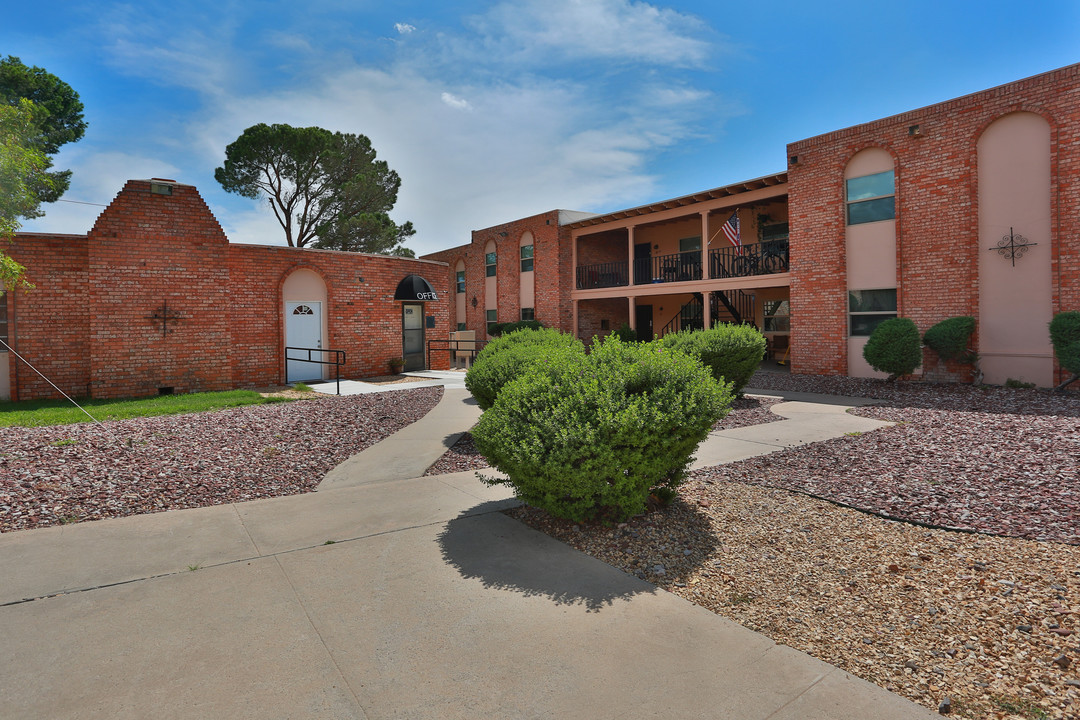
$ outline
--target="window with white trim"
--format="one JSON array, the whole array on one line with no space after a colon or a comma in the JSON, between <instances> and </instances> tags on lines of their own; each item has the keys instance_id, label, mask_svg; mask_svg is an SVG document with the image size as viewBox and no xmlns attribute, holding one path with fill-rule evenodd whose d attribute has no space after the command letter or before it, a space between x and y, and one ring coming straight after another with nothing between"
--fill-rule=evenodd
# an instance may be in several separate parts
<instances>
[{"instance_id":1,"label":"window with white trim","mask_svg":"<svg viewBox=\"0 0 1080 720\"><path fill-rule=\"evenodd\" d=\"M849 290L849 321L850 336L869 336L880 323L887 319L897 317L897 289Z\"/></svg>"},{"instance_id":2,"label":"window with white trim","mask_svg":"<svg viewBox=\"0 0 1080 720\"><path fill-rule=\"evenodd\" d=\"M497 252L489 252L485 254L486 277L493 277L496 275L497 259Z\"/></svg>"},{"instance_id":3,"label":"window with white trim","mask_svg":"<svg viewBox=\"0 0 1080 720\"><path fill-rule=\"evenodd\" d=\"M465 292L465 270L457 270L456 273L456 292L460 294Z\"/></svg>"},{"instance_id":4,"label":"window with white trim","mask_svg":"<svg viewBox=\"0 0 1080 720\"><path fill-rule=\"evenodd\" d=\"M497 310L492 309L490 310L486 310L486 316L487 334L492 336L492 330L494 325L497 324Z\"/></svg>"},{"instance_id":5,"label":"window with white trim","mask_svg":"<svg viewBox=\"0 0 1080 720\"><path fill-rule=\"evenodd\" d=\"M846 179L847 224L851 225L895 219L895 182L893 169L883 172L854 178Z\"/></svg>"},{"instance_id":6,"label":"window with white trim","mask_svg":"<svg viewBox=\"0 0 1080 720\"><path fill-rule=\"evenodd\" d=\"M521 317L519 318L523 321L531 321L535 320L535 313L534 308L521 308L520 313Z\"/></svg>"},{"instance_id":7,"label":"window with white trim","mask_svg":"<svg viewBox=\"0 0 1080 720\"><path fill-rule=\"evenodd\" d=\"M533 255L534 251L534 246L531 244L520 247L521 272L529 272L534 270L534 259Z\"/></svg>"}]
</instances>

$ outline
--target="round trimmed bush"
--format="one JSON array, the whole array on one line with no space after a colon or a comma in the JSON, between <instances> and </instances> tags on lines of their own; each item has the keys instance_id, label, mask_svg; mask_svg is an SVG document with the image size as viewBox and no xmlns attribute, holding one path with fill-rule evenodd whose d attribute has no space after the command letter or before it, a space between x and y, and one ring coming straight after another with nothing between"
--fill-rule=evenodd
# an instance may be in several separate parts
<instances>
[{"instance_id":1,"label":"round trimmed bush","mask_svg":"<svg viewBox=\"0 0 1080 720\"><path fill-rule=\"evenodd\" d=\"M908 318L897 317L885 320L874 329L863 349L863 356L874 369L880 372L889 373L888 381L893 381L900 376L910 374L921 364L922 358L921 340L919 332L914 322Z\"/></svg>"},{"instance_id":2,"label":"round trimmed bush","mask_svg":"<svg viewBox=\"0 0 1080 720\"><path fill-rule=\"evenodd\" d=\"M959 316L945 319L928 329L923 336L923 342L929 347L943 360L955 359L964 362L973 362L974 354L969 348L970 339L975 329L976 323L974 317L968 316Z\"/></svg>"},{"instance_id":3,"label":"round trimmed bush","mask_svg":"<svg viewBox=\"0 0 1080 720\"><path fill-rule=\"evenodd\" d=\"M521 500L560 517L576 520L595 518L616 521L644 511L650 492L667 495L682 481L692 453L730 406L732 396L729 386L717 382L695 359L654 344L622 343L618 337L610 336L594 344L589 355L565 352L553 357L550 363L532 365L518 378L506 384L472 432L477 448L493 466L509 477L487 482L510 485Z\"/></svg>"},{"instance_id":4,"label":"round trimmed bush","mask_svg":"<svg viewBox=\"0 0 1080 720\"><path fill-rule=\"evenodd\" d=\"M766 339L754 326L743 324L722 324L707 330L687 330L666 335L658 341L663 347L675 349L701 361L717 380L732 383L735 394L741 392L759 366L764 357L766 349Z\"/></svg>"},{"instance_id":5,"label":"round trimmed bush","mask_svg":"<svg viewBox=\"0 0 1080 720\"><path fill-rule=\"evenodd\" d=\"M563 351L584 354L584 346L579 340L553 329L522 329L499 337L488 343L478 354L465 379L466 387L473 395L482 410L486 410L492 406L501 388L508 382L516 378L530 365L550 355Z\"/></svg>"}]
</instances>

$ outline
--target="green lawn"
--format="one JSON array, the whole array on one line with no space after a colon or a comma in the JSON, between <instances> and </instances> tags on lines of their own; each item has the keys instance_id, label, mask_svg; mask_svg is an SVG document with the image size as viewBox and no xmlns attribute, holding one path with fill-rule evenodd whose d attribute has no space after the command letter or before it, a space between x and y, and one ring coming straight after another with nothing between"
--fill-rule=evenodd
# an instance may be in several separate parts
<instances>
[{"instance_id":1,"label":"green lawn","mask_svg":"<svg viewBox=\"0 0 1080 720\"><path fill-rule=\"evenodd\" d=\"M246 390L158 396L146 398L109 400L79 399L78 403L99 421L141 417L199 412L239 406L287 401L278 397L264 398L257 392ZM60 425L92 421L86 414L66 400L41 400L20 402L0 402L0 427L11 426L41 426Z\"/></svg>"}]
</instances>

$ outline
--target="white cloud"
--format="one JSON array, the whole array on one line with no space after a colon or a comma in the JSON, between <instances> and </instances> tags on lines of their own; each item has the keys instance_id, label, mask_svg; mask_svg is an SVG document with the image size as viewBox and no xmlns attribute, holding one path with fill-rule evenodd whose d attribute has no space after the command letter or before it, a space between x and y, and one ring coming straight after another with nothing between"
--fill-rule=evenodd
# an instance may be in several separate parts
<instances>
[{"instance_id":1,"label":"white cloud","mask_svg":"<svg viewBox=\"0 0 1080 720\"><path fill-rule=\"evenodd\" d=\"M488 12L472 19L473 26L483 37L489 49L497 47L504 58L510 57L536 63L546 57L558 60L588 58L678 66L697 66L702 64L710 53L710 45L700 37L707 28L699 18L670 9L632 0L525 0L521 2L502 2Z\"/></svg>"},{"instance_id":2,"label":"white cloud","mask_svg":"<svg viewBox=\"0 0 1080 720\"><path fill-rule=\"evenodd\" d=\"M307 68L301 81L294 75L276 76L270 90L237 79L254 73L264 55L214 46L229 30L151 28L141 35L133 25L108 43L116 67L136 65L147 78L197 90L202 106L173 116L170 133L123 138L124 147L96 154L89 145L78 149L85 154L64 156L56 165L74 169L76 182L67 198L82 199L91 188L80 184L85 178L112 197L129 177L165 176L196 185L233 242L283 244L283 233L266 204L226 194L212 177L227 147L246 128L259 122L319 127L368 135L379 155L404 179L393 219L413 221L418 233L408 244L420 254L468 242L470 231L556 208L602 211L650 200L657 182L649 166L656 154L700 131L694 125L707 111L711 129L722 123L728 110L715 107L718 98L690 86L679 69L701 64L711 48L702 38L707 29L694 17L633 0L524 0L519 4L501 3L470 23L476 34L421 33L396 58L360 61L341 46L324 46L300 34L268 34L274 46L301 51ZM639 62L647 71L624 74L618 83L590 80L570 69L561 77L546 60L589 59L590 69L619 68ZM57 232L86 232L93 219L72 229ZM395 24L399 34L413 33L413 25ZM167 152L175 166L153 158Z\"/></svg>"},{"instance_id":3,"label":"white cloud","mask_svg":"<svg viewBox=\"0 0 1080 720\"><path fill-rule=\"evenodd\" d=\"M472 108L468 101L457 97L450 93L446 92L441 92L441 98L442 102L453 108L461 110L471 110Z\"/></svg>"},{"instance_id":4,"label":"white cloud","mask_svg":"<svg viewBox=\"0 0 1080 720\"><path fill-rule=\"evenodd\" d=\"M416 27L410 24L404 23L395 23L394 27L396 31L400 34L408 34L414 32L416 29Z\"/></svg>"},{"instance_id":5,"label":"white cloud","mask_svg":"<svg viewBox=\"0 0 1080 720\"><path fill-rule=\"evenodd\" d=\"M161 159L120 152L95 152L89 148L76 146L59 154L56 167L74 170L70 187L60 202L42 205L46 216L22 223L24 231L84 234L90 230L99 215L121 190L127 180L160 177L181 180L179 168Z\"/></svg>"}]
</instances>

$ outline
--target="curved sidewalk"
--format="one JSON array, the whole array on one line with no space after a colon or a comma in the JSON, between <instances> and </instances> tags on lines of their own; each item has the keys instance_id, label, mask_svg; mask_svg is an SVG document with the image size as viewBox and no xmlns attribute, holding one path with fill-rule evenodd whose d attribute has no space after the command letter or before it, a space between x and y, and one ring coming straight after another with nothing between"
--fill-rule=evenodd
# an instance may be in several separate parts
<instances>
[{"instance_id":1,"label":"curved sidewalk","mask_svg":"<svg viewBox=\"0 0 1080 720\"><path fill-rule=\"evenodd\" d=\"M4 534L0 542L0 695L5 717L16 718L287 718L738 718L748 720L933 718L934 713L645 583L496 512L514 502L504 489L484 486L470 473L376 481L373 475L407 471L370 466L411 448L417 459L434 452L469 419L463 399L447 390L445 426L435 429L439 406L428 424L359 462L341 473L362 479L309 494Z\"/></svg>"}]
</instances>

